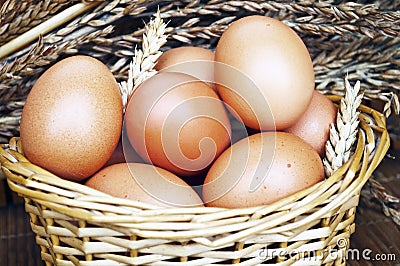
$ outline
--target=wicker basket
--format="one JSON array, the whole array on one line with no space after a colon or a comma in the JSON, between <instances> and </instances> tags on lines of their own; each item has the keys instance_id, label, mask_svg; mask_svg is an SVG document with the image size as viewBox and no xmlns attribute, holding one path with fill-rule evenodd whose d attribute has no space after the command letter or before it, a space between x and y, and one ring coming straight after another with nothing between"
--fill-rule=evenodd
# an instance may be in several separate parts
<instances>
[{"instance_id":1,"label":"wicker basket","mask_svg":"<svg viewBox=\"0 0 400 266\"><path fill-rule=\"evenodd\" d=\"M143 21L150 17L159 5L164 18L170 20L168 29L169 39L166 48L187 44L213 48L220 35L230 22L248 14L263 14L281 19L298 32L305 42L312 56L316 73L316 89L331 95L331 100L338 104L343 94L342 77L348 72L350 80L361 79L366 99L379 99L386 103L384 111L388 111L398 85L397 61L399 53L399 1L381 1L379 6L368 3L335 2L251 1L213 1L204 3L200 1L90 1L86 4L59 0L45 6L49 11L39 19L26 22L27 28L45 24L49 17L57 28L51 27L38 39L24 35L18 39L12 38L21 33L8 28L11 33L2 36L2 46L8 48L6 58L0 72L2 80L0 88L1 134L3 139L0 151L0 165L9 187L22 197L44 261L49 265L194 265L227 264L252 265L274 263L282 265L341 265L346 263L346 253L350 244L349 239L355 228L354 220L361 190L385 155L390 144L385 115L365 105L360 106L360 125L354 154L349 161L323 182L268 206L238 209L203 208L179 208L161 209L154 206L112 197L77 183L66 181L30 163L24 156L18 137L18 125L22 106L32 84L43 71L56 61L71 54L82 53L99 58L108 65L119 80L126 79L130 59L143 31ZM29 10L23 1L15 1L14 10ZM25 47L31 39L40 41Z\"/></svg>"},{"instance_id":2,"label":"wicker basket","mask_svg":"<svg viewBox=\"0 0 400 266\"><path fill-rule=\"evenodd\" d=\"M385 126L385 116L370 108L361 105L361 122L357 145L353 158L326 180L296 194L267 206L237 209L226 209L205 207L161 209L136 202L112 197L82 185L61 179L32 164L25 158L18 138L14 138L0 149L2 169L7 177L10 188L25 198L26 210L30 216L32 229L41 248L43 261L51 265L120 265L119 263L133 265L193 265L224 264L257 265L263 262L289 264L296 263L300 265L323 264L345 264L346 251L349 247L349 239L355 228L354 220L361 189L385 154L389 145L389 138Z\"/></svg>"}]
</instances>

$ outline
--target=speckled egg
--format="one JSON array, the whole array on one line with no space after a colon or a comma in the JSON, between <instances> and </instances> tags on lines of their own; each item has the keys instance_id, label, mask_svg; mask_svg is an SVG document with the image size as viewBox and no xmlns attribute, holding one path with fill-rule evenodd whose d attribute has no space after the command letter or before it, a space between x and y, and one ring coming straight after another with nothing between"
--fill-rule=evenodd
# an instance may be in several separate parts
<instances>
[{"instance_id":1,"label":"speckled egg","mask_svg":"<svg viewBox=\"0 0 400 266\"><path fill-rule=\"evenodd\" d=\"M270 204L284 198L324 180L324 170L322 161L318 154L310 145L300 138L292 134L284 132L265 132L252 135L235 143L218 158L207 173L202 192L204 202L207 206L231 208L236 208L258 206Z\"/></svg>"},{"instance_id":2,"label":"speckled egg","mask_svg":"<svg viewBox=\"0 0 400 266\"><path fill-rule=\"evenodd\" d=\"M222 34L215 51L215 79L219 95L235 112L235 116L239 117L247 127L260 130L281 130L294 124L305 111L311 100L314 87L314 73L313 64L307 48L297 33L284 23L276 19L264 16L255 15L241 18L232 23Z\"/></svg>"},{"instance_id":3,"label":"speckled egg","mask_svg":"<svg viewBox=\"0 0 400 266\"><path fill-rule=\"evenodd\" d=\"M97 173L84 184L115 197L128 199L164 207L186 207L203 206L203 202L197 193L184 181L177 176L164 169L151 165L140 163L121 163L108 166Z\"/></svg>"},{"instance_id":4,"label":"speckled egg","mask_svg":"<svg viewBox=\"0 0 400 266\"><path fill-rule=\"evenodd\" d=\"M107 66L97 59L87 56L78 55L66 58L55 64L42 74L31 89L23 109L20 127L20 136L25 155L31 162L65 179L77 181L83 180L93 174L101 168L111 156L117 145L121 134L123 110L121 97L117 82Z\"/></svg>"},{"instance_id":5,"label":"speckled egg","mask_svg":"<svg viewBox=\"0 0 400 266\"><path fill-rule=\"evenodd\" d=\"M228 115L223 103L215 92L203 82L192 76L183 73L171 72L161 72L144 81L133 93L127 105L125 116L126 133L132 146L145 161L168 170L175 174L183 176L194 176L204 171L230 144L231 127Z\"/></svg>"},{"instance_id":6,"label":"speckled egg","mask_svg":"<svg viewBox=\"0 0 400 266\"><path fill-rule=\"evenodd\" d=\"M330 99L326 96L315 90L310 104L305 112L299 119L295 124L284 130L286 132L288 132L298 136L304 140L308 143L318 152L321 157L325 157L325 146L330 134L330 127L333 122L334 124L337 114L337 108Z\"/></svg>"},{"instance_id":7,"label":"speckled egg","mask_svg":"<svg viewBox=\"0 0 400 266\"><path fill-rule=\"evenodd\" d=\"M154 68L158 71L165 71L185 73L193 76L205 82L212 88L216 91L216 87L214 83L214 51L200 47L190 46L182 46L180 47L176 47L165 51L160 57Z\"/></svg>"}]
</instances>

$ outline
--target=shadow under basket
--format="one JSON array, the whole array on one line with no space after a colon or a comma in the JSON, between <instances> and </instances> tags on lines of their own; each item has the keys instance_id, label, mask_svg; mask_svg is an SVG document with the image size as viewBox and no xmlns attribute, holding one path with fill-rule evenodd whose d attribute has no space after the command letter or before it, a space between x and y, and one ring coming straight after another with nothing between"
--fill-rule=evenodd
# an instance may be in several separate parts
<instances>
[{"instance_id":1,"label":"shadow under basket","mask_svg":"<svg viewBox=\"0 0 400 266\"><path fill-rule=\"evenodd\" d=\"M355 216L361 189L385 155L389 145L389 137L386 127L386 119L381 113L361 104L359 130L355 149L351 159L325 180L311 187L270 205L236 209L213 208L209 207L183 208L162 208L129 200L112 197L84 185L64 180L29 162L24 156L20 141L17 137L0 147L0 162L10 188L24 198L26 211L30 216L31 227L36 236L36 242L40 246L42 259L49 265L170 265L208 265L227 264L250 265L277 263L281 265L341 265L346 263L346 256L350 243L350 236L355 230ZM331 96L331 100L337 104L340 100L340 96Z\"/></svg>"}]
</instances>

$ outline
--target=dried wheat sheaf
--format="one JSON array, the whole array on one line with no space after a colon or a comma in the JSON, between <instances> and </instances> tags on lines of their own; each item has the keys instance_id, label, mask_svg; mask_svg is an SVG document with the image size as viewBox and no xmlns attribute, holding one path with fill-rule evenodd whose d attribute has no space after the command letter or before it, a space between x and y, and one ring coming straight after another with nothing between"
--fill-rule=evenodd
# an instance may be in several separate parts
<instances>
[{"instance_id":1,"label":"dried wheat sheaf","mask_svg":"<svg viewBox=\"0 0 400 266\"><path fill-rule=\"evenodd\" d=\"M166 25L161 18L159 10L156 14L154 19L150 21L148 25L145 26L145 33L143 33L142 49L135 48L134 55L128 73L128 79L119 83L119 86L122 98L124 109L130 97L136 88L145 80L156 74L157 72L154 67L162 53L160 49L167 41L167 36L165 35Z\"/></svg>"},{"instance_id":2,"label":"dried wheat sheaf","mask_svg":"<svg viewBox=\"0 0 400 266\"><path fill-rule=\"evenodd\" d=\"M360 90L360 83L358 80L353 88L345 76L345 96L341 99L337 114L336 123L331 125L329 139L326 144L326 158L323 159L326 175L329 176L350 159L351 154L353 149L353 145L356 140L356 136L358 131L359 119L358 117L359 113L357 110L361 103L363 98L363 94Z\"/></svg>"}]
</instances>

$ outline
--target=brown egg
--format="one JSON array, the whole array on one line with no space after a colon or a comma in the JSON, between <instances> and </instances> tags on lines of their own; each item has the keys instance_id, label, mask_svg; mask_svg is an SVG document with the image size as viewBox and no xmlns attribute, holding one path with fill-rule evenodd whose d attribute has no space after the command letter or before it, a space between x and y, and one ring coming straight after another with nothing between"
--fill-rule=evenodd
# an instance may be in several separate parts
<instances>
[{"instance_id":1,"label":"brown egg","mask_svg":"<svg viewBox=\"0 0 400 266\"><path fill-rule=\"evenodd\" d=\"M322 162L316 151L307 143L298 137L284 132L262 132L246 138L234 144L219 157L212 166L207 174L203 188L203 200L206 206L233 208L249 207L269 204L315 184L324 179L324 171Z\"/></svg>"},{"instance_id":2,"label":"brown egg","mask_svg":"<svg viewBox=\"0 0 400 266\"><path fill-rule=\"evenodd\" d=\"M126 132L125 126L123 125L120 139L113 153L109 159L102 168L104 168L108 166L113 164L124 163L145 163L144 161L134 149L130 143Z\"/></svg>"},{"instance_id":3,"label":"brown egg","mask_svg":"<svg viewBox=\"0 0 400 266\"><path fill-rule=\"evenodd\" d=\"M125 124L128 138L133 147L144 160L179 175L189 176L198 174L209 166L220 153L230 145L230 124L228 116L223 104L215 92L203 82L187 74L171 72L161 72L146 80L135 90L128 103L125 114Z\"/></svg>"},{"instance_id":4,"label":"brown egg","mask_svg":"<svg viewBox=\"0 0 400 266\"><path fill-rule=\"evenodd\" d=\"M310 104L307 110L299 119L295 124L288 128L283 131L288 132L298 136L307 142L318 152L321 157L325 157L325 145L328 139L329 139L330 125L335 122L336 117L337 113L337 108L332 102L329 98L317 91L314 91L312 99Z\"/></svg>"},{"instance_id":5,"label":"brown egg","mask_svg":"<svg viewBox=\"0 0 400 266\"><path fill-rule=\"evenodd\" d=\"M213 82L214 80L214 52L210 50L204 48L191 46L183 46L179 47L173 48L164 52L160 57L155 67L156 71L168 71L184 73L191 75L205 82L212 88L216 91L216 88Z\"/></svg>"},{"instance_id":6,"label":"brown egg","mask_svg":"<svg viewBox=\"0 0 400 266\"><path fill-rule=\"evenodd\" d=\"M175 175L161 168L146 164L140 163L122 163L109 166L98 172L85 183L87 186L91 187L115 197L129 199L140 202L166 207L186 207L203 206L203 203L198 194L185 182Z\"/></svg>"},{"instance_id":7,"label":"brown egg","mask_svg":"<svg viewBox=\"0 0 400 266\"><path fill-rule=\"evenodd\" d=\"M97 59L87 56L72 56L57 63L44 72L35 83L28 96L22 114L20 129L20 135L25 155L33 163L46 169L63 178L77 181L85 179L100 169L110 157L116 147L120 137L122 125L122 101L117 82L107 66Z\"/></svg>"},{"instance_id":8,"label":"brown egg","mask_svg":"<svg viewBox=\"0 0 400 266\"><path fill-rule=\"evenodd\" d=\"M245 125L254 129L269 130L281 130L294 124L310 103L314 87L314 71L312 61L307 48L300 37L289 27L280 21L269 17L255 15L242 18L232 23L222 35L217 45L215 53L215 78L219 95L237 114Z\"/></svg>"},{"instance_id":9,"label":"brown egg","mask_svg":"<svg viewBox=\"0 0 400 266\"><path fill-rule=\"evenodd\" d=\"M144 163L143 159L138 155L129 142L129 140L123 141L122 138L121 138L116 147L113 153L109 159L105 164L103 168L113 164L124 163Z\"/></svg>"}]
</instances>

